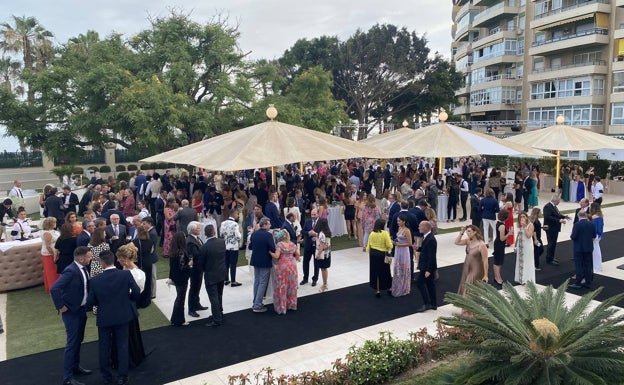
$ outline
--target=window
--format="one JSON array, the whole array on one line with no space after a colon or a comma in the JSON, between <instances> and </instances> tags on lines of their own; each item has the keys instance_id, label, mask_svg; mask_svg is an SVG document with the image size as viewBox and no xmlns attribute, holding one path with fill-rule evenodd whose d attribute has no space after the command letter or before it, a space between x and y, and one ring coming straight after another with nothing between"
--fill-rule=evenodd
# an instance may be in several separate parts
<instances>
[{"instance_id":1,"label":"window","mask_svg":"<svg viewBox=\"0 0 624 385\"><path fill-rule=\"evenodd\" d=\"M556 116L563 115L566 123L573 126L598 126L604 124L604 105L571 105L569 106L546 107L540 108L530 108L528 114L528 126L533 127L545 127L555 124ZM624 103L620 103L620 120L624 125ZM615 103L612 110L612 122L615 118Z\"/></svg>"},{"instance_id":2,"label":"window","mask_svg":"<svg viewBox=\"0 0 624 385\"><path fill-rule=\"evenodd\" d=\"M613 103L612 106L612 110L611 123L609 124L616 125L624 125L624 103Z\"/></svg>"},{"instance_id":3,"label":"window","mask_svg":"<svg viewBox=\"0 0 624 385\"><path fill-rule=\"evenodd\" d=\"M613 75L613 93L620 93L624 92L624 71L619 71L621 72L614 72Z\"/></svg>"}]
</instances>

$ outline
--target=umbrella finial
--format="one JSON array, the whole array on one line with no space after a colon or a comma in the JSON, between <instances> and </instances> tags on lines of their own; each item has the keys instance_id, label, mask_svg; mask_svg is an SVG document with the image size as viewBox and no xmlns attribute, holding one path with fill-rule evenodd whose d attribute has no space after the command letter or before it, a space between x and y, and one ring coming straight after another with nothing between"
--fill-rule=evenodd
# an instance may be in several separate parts
<instances>
[{"instance_id":1,"label":"umbrella finial","mask_svg":"<svg viewBox=\"0 0 624 385\"><path fill-rule=\"evenodd\" d=\"M402 125L405 129L406 128L408 127L408 122L405 118L405 120L403 120Z\"/></svg>"},{"instance_id":2,"label":"umbrella finial","mask_svg":"<svg viewBox=\"0 0 624 385\"><path fill-rule=\"evenodd\" d=\"M439 121L443 123L448 119L448 114L443 110L439 115Z\"/></svg>"},{"instance_id":3,"label":"umbrella finial","mask_svg":"<svg viewBox=\"0 0 624 385\"><path fill-rule=\"evenodd\" d=\"M564 116L560 114L561 115L558 115L556 119L556 123L559 125L562 125L563 124L565 120Z\"/></svg>"},{"instance_id":4,"label":"umbrella finial","mask_svg":"<svg viewBox=\"0 0 624 385\"><path fill-rule=\"evenodd\" d=\"M269 104L269 106L266 111L266 114L268 118L272 121L277 117L278 113L277 109L274 106L274 104Z\"/></svg>"}]
</instances>

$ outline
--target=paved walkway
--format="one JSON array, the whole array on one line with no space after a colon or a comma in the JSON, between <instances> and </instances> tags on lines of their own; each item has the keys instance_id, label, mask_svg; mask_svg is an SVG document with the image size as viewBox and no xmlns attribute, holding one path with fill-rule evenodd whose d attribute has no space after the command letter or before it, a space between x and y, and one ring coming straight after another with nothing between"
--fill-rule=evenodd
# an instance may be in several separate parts
<instances>
[{"instance_id":1,"label":"paved walkway","mask_svg":"<svg viewBox=\"0 0 624 385\"><path fill-rule=\"evenodd\" d=\"M377 339L380 331L390 330L399 338L408 337L409 333L425 327L429 330L435 330L435 321L438 317L451 315L455 310L450 304L438 308L436 312L431 311L416 314L303 345L252 360L176 381L170 384L183 385L228 385L228 376L244 373L254 373L269 366L279 374L294 374L311 370L322 370L330 368L333 361L346 355L350 346L362 344L366 340ZM332 252L332 266L329 272L329 288L332 290L368 282L368 255L357 248ZM251 308L252 271L247 267L239 267L236 279L244 285L235 288L227 287L224 294L224 311L228 313ZM442 267L463 262L464 258L463 248L453 245L457 232L437 236L438 240L438 265ZM171 314L176 288L166 286L165 279L160 279L158 283L158 297L153 301L166 316ZM622 206L604 209L606 231L624 228L624 216L621 216ZM619 270L615 267L624 263L624 257L603 264L604 272L600 274L624 280L624 270ZM318 288L305 285L299 288L298 296L314 295L318 294ZM6 360L6 333L0 335L0 360ZM0 316L6 321L6 294L0 294ZM568 239L573 225L570 223L563 226L559 239L563 241ZM624 196L605 196L605 204L624 201ZM577 208L579 204L562 202L559 207L563 211ZM470 222L440 223L440 228L453 228ZM549 194L540 195L540 206L549 200ZM208 301L204 288L201 292L201 302L207 305ZM210 311L200 312L202 319L210 316ZM569 293L571 301L577 297ZM299 265L299 275L303 274Z\"/></svg>"}]
</instances>

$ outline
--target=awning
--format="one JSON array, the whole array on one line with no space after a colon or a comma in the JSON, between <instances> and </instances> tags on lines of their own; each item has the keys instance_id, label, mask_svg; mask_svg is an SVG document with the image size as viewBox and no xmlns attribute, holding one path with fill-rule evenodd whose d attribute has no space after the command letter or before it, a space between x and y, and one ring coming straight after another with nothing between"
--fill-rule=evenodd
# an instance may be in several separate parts
<instances>
[{"instance_id":1,"label":"awning","mask_svg":"<svg viewBox=\"0 0 624 385\"><path fill-rule=\"evenodd\" d=\"M496 44L502 43L503 42L503 38L500 38L493 41L488 42L481 46L477 43L479 43L479 41L475 42L473 42L473 51L476 50L486 48Z\"/></svg>"},{"instance_id":2,"label":"awning","mask_svg":"<svg viewBox=\"0 0 624 385\"><path fill-rule=\"evenodd\" d=\"M587 19L594 18L595 13L590 13L592 14L588 14L570 18L551 23L540 27L535 28L536 31L541 31L555 27L561 25L572 23L578 21Z\"/></svg>"}]
</instances>

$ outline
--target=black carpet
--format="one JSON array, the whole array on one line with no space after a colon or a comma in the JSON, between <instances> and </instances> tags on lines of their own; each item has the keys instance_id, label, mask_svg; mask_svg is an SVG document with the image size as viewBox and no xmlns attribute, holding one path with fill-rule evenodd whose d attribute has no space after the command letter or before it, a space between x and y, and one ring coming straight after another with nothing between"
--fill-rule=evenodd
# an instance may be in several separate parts
<instances>
[{"instance_id":1,"label":"black carpet","mask_svg":"<svg viewBox=\"0 0 624 385\"><path fill-rule=\"evenodd\" d=\"M298 302L299 309L284 316L277 315L270 309L267 313L258 314L244 310L225 315L225 324L217 329L205 327L206 320L195 321L188 327L163 327L142 332L145 349L152 352L143 364L130 372L130 380L133 385L143 384L147 385L162 384L209 371L354 330L413 314L422 301L417 289L413 288L412 293L401 298L392 298L385 295L379 299L374 297L374 292L366 283L354 286L300 298ZM26 385L61 382L63 350L59 349L0 362L0 377L4 385ZM557 244L557 254L562 266L555 267L544 264L543 270L537 272L537 283L558 286L574 273L571 241L564 241ZM457 290L462 264L458 263L441 269L437 288L440 307L444 292ZM618 241L624 238L624 229L606 233L601 243L604 261L622 257ZM594 286L605 286L598 299L604 299L620 292L622 281L602 276L596 276ZM85 367L97 370L97 341L82 345L81 364ZM516 256L508 253L503 268L503 278L512 279ZM88 385L102 383L98 372L79 379ZM457 261L463 260L462 251L458 246Z\"/></svg>"}]
</instances>

